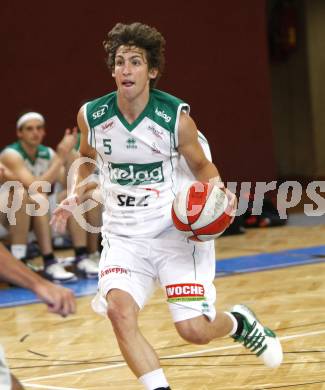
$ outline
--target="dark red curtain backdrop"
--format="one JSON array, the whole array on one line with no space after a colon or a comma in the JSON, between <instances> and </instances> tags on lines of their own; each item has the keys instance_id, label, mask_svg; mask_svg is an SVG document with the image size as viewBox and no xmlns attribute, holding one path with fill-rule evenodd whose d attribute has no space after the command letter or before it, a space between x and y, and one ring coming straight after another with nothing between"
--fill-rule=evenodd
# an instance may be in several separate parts
<instances>
[{"instance_id":1,"label":"dark red curtain backdrop","mask_svg":"<svg viewBox=\"0 0 325 390\"><path fill-rule=\"evenodd\" d=\"M178 96L191 104L193 117L210 142L215 161L226 180L270 180L276 178L271 121L271 102L267 50L265 0L201 1L184 0L157 2L126 1L77 1L53 2L42 1L14 2L7 0L2 2L0 30L1 50L1 61L0 65L2 118L0 148L15 139L15 121L20 112L31 109L40 111L46 116L48 125L46 143L54 147L67 127L75 126L77 109L85 101L106 93L115 87L105 64L102 42L106 32L117 22L141 21L157 27L167 39L167 61L165 73L158 87Z\"/></svg>"}]
</instances>

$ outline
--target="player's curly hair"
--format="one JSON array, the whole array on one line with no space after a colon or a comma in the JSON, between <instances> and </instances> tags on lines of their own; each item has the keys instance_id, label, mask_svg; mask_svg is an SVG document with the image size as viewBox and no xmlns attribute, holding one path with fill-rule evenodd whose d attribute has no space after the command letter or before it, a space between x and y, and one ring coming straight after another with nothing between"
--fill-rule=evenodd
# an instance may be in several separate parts
<instances>
[{"instance_id":1,"label":"player's curly hair","mask_svg":"<svg viewBox=\"0 0 325 390\"><path fill-rule=\"evenodd\" d=\"M164 54L165 48L165 40L161 33L156 28L137 22L130 24L117 23L107 35L107 39L104 40L103 45L107 55L106 61L109 68L112 72L114 70L116 51L121 45L130 46L134 46L144 49L145 48L149 71L154 68L158 69L158 76L154 79L150 80L150 87L153 88L162 74L165 63L165 58Z\"/></svg>"}]
</instances>

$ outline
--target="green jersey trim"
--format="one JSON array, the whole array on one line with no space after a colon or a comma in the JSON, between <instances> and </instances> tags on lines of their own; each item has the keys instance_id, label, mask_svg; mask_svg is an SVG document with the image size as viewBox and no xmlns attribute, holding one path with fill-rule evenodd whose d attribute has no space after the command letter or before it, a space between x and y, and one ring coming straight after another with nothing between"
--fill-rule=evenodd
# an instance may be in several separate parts
<instances>
[{"instance_id":1,"label":"green jersey trim","mask_svg":"<svg viewBox=\"0 0 325 390\"><path fill-rule=\"evenodd\" d=\"M198 132L198 138L205 143L209 144L208 143L208 141L203 134L199 131Z\"/></svg>"},{"instance_id":2,"label":"green jersey trim","mask_svg":"<svg viewBox=\"0 0 325 390\"><path fill-rule=\"evenodd\" d=\"M178 137L178 128L180 113L182 111L189 112L189 105L185 103L181 100L165 92L151 88L147 105L137 118L131 124L127 121L119 109L117 102L117 92L115 91L94 100L86 103L84 107L84 115L90 133L89 136L90 145L93 146L95 137L94 128L104 122L116 115L124 127L131 133L141 122L145 117L149 118L169 132L173 133L174 137L174 144L177 145Z\"/></svg>"},{"instance_id":3,"label":"green jersey trim","mask_svg":"<svg viewBox=\"0 0 325 390\"><path fill-rule=\"evenodd\" d=\"M32 159L27 153L19 141L7 146L5 149L10 149L14 150L19 153L24 160L28 160L31 164L31 165L35 165L36 162L38 158L46 160L50 160L52 156L51 155L50 150L47 146L41 145L38 146L36 152L35 159Z\"/></svg>"},{"instance_id":4,"label":"green jersey trim","mask_svg":"<svg viewBox=\"0 0 325 390\"><path fill-rule=\"evenodd\" d=\"M118 108L117 99L117 94L115 94L114 105L114 109L116 113L116 114L121 122L129 132L132 132L137 126L147 115L152 105L152 98L151 93L149 99L149 100L146 106L139 116L130 124L125 118Z\"/></svg>"},{"instance_id":5,"label":"green jersey trim","mask_svg":"<svg viewBox=\"0 0 325 390\"><path fill-rule=\"evenodd\" d=\"M189 114L190 110L190 106L189 105L185 103L180 103L177 110L177 114L175 123L174 136L175 148L179 147L178 146L179 140L179 135L178 137L179 131L179 124L181 112L186 112L184 113Z\"/></svg>"},{"instance_id":6,"label":"green jersey trim","mask_svg":"<svg viewBox=\"0 0 325 390\"><path fill-rule=\"evenodd\" d=\"M94 100L88 102L84 105L85 109L84 108L85 114L89 128L94 128L98 125L116 115L113 102L115 98L116 92L112 92L108 94Z\"/></svg>"}]
</instances>

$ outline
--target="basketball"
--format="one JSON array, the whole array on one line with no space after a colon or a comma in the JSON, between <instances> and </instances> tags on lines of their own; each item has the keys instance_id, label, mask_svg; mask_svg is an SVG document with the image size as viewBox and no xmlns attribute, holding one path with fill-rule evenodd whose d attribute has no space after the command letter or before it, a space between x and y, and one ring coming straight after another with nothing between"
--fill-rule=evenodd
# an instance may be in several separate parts
<instances>
[{"instance_id":1,"label":"basketball","mask_svg":"<svg viewBox=\"0 0 325 390\"><path fill-rule=\"evenodd\" d=\"M172 209L172 216L173 222L176 228L181 231L190 239L196 241L207 241L212 240L220 236L230 224L233 218L231 214L232 207L230 207L228 198L225 191L216 186L209 183L195 182L190 184L179 192L177 194L173 202Z\"/></svg>"}]
</instances>

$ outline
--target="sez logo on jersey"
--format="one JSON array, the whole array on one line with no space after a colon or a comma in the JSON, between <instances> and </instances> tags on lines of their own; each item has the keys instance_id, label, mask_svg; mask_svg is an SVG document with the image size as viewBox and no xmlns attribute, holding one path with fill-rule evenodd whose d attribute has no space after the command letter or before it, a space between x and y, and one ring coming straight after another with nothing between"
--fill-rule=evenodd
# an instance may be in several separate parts
<instances>
[{"instance_id":1,"label":"sez logo on jersey","mask_svg":"<svg viewBox=\"0 0 325 390\"><path fill-rule=\"evenodd\" d=\"M108 109L108 105L106 104L99 106L99 108L96 112L92 113L92 118L95 120L101 117L105 114Z\"/></svg>"},{"instance_id":2,"label":"sez logo on jersey","mask_svg":"<svg viewBox=\"0 0 325 390\"><path fill-rule=\"evenodd\" d=\"M182 283L184 284L179 284L167 285L166 288L167 297L168 302L187 301L201 301L206 300L204 295L205 293L204 286L200 284L192 283Z\"/></svg>"},{"instance_id":3,"label":"sez logo on jersey","mask_svg":"<svg viewBox=\"0 0 325 390\"><path fill-rule=\"evenodd\" d=\"M108 163L109 176L112 183L123 185L134 185L159 183L164 181L163 169L162 165L162 161L158 162L143 164L117 163Z\"/></svg>"}]
</instances>

